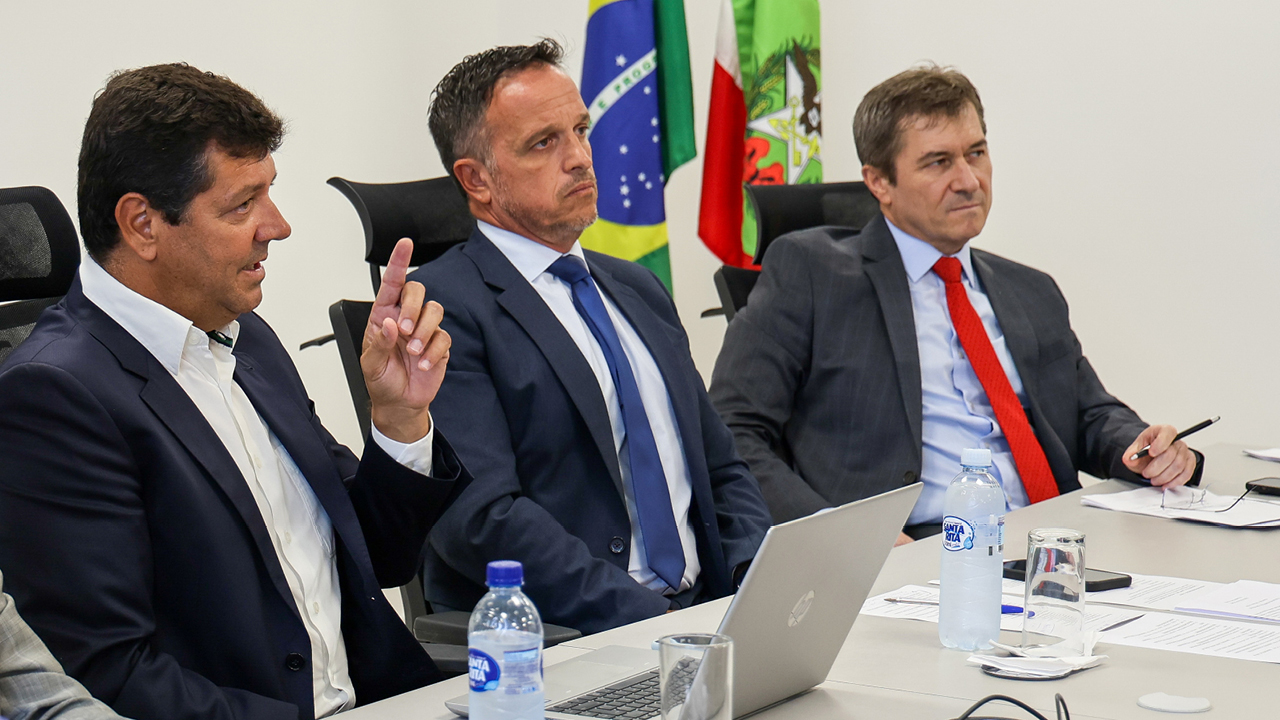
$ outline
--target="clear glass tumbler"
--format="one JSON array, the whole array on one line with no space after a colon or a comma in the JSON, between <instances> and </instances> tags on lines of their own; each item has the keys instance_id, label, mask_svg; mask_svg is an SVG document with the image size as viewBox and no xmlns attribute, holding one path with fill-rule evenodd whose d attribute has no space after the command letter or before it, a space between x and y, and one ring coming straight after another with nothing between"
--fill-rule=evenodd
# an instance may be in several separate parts
<instances>
[{"instance_id":1,"label":"clear glass tumbler","mask_svg":"<svg viewBox=\"0 0 1280 720\"><path fill-rule=\"evenodd\" d=\"M1022 646L1041 645L1044 641L1031 635L1059 637L1061 642L1050 642L1035 654L1045 656L1070 657L1083 655L1085 639L1084 628L1086 595L1085 588L1085 535L1079 531L1061 528L1045 528L1029 531L1028 541Z\"/></svg>"},{"instance_id":2,"label":"clear glass tumbler","mask_svg":"<svg viewBox=\"0 0 1280 720\"><path fill-rule=\"evenodd\" d=\"M689 633L666 636L659 640L660 666L661 720L732 720L733 674L733 640L726 635Z\"/></svg>"}]
</instances>

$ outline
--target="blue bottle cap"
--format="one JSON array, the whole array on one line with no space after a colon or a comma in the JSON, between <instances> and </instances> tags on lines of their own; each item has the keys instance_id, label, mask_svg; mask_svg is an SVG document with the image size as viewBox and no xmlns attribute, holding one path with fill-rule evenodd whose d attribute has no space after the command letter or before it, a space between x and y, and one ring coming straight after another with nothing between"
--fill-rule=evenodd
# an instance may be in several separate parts
<instances>
[{"instance_id":1,"label":"blue bottle cap","mask_svg":"<svg viewBox=\"0 0 1280 720\"><path fill-rule=\"evenodd\" d=\"M489 587L514 587L523 585L523 567L519 561L500 560L488 563L486 580Z\"/></svg>"}]
</instances>

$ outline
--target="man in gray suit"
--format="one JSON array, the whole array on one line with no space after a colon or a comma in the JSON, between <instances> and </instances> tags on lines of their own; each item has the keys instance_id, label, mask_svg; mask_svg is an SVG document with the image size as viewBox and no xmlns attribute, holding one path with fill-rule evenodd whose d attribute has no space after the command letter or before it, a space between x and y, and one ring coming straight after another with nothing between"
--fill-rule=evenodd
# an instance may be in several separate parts
<instances>
[{"instance_id":1,"label":"man in gray suit","mask_svg":"<svg viewBox=\"0 0 1280 720\"><path fill-rule=\"evenodd\" d=\"M119 716L102 703L94 699L78 682L64 674L58 663L18 614L9 595L3 593L3 575L0 573L0 714L10 720L121 720Z\"/></svg>"},{"instance_id":2,"label":"man in gray suit","mask_svg":"<svg viewBox=\"0 0 1280 720\"><path fill-rule=\"evenodd\" d=\"M748 303L729 326L709 392L761 486L776 523L916 482L926 485L899 542L939 532L945 491L957 469L962 448L989 448L1010 510L1080 488L1076 471L1173 487L1198 479L1204 457L1177 440L1172 425L1149 425L1103 388L1070 326L1066 301L1050 275L968 246L983 228L991 203L991 167L981 101L974 86L960 72L928 65L903 72L869 91L856 112L853 132L866 183L882 212L861 230L825 226L793 233L772 243ZM1130 456L1149 444L1151 455L1134 461Z\"/></svg>"}]
</instances>

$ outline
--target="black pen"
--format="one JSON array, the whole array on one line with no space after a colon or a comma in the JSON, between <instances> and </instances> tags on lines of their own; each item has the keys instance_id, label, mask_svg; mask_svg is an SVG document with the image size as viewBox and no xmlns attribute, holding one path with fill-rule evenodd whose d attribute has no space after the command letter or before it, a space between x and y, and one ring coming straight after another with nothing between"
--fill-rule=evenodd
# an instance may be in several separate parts
<instances>
[{"instance_id":1,"label":"black pen","mask_svg":"<svg viewBox=\"0 0 1280 720\"><path fill-rule=\"evenodd\" d=\"M1206 420L1178 433L1174 439L1175 442L1199 431L1204 429L1220 420L1220 415ZM1133 455L1131 456L1130 460L1137 460L1149 455L1150 444Z\"/></svg>"}]
</instances>

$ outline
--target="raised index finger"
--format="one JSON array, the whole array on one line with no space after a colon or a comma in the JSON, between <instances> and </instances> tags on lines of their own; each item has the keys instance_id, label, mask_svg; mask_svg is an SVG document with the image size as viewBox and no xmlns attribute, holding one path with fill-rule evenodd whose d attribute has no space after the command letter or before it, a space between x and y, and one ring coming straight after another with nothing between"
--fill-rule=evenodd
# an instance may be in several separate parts
<instances>
[{"instance_id":1,"label":"raised index finger","mask_svg":"<svg viewBox=\"0 0 1280 720\"><path fill-rule=\"evenodd\" d=\"M375 300L375 306L393 307L399 304L413 251L413 241L408 238L402 238L397 243L386 266L378 294Z\"/></svg>"}]
</instances>

